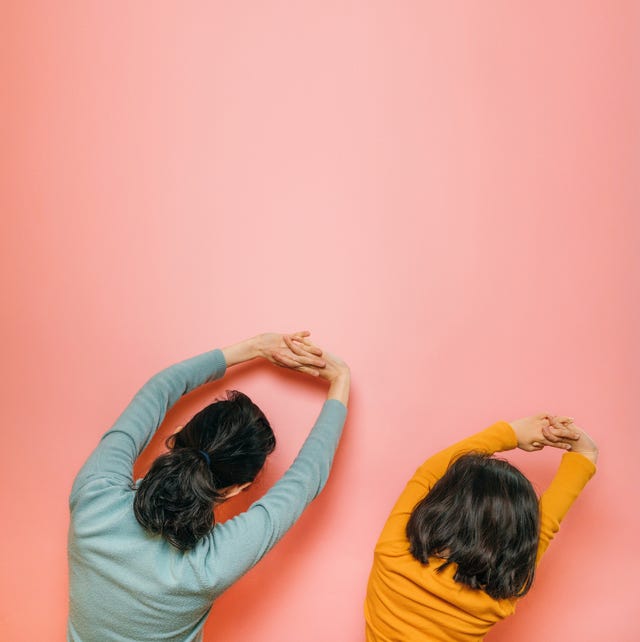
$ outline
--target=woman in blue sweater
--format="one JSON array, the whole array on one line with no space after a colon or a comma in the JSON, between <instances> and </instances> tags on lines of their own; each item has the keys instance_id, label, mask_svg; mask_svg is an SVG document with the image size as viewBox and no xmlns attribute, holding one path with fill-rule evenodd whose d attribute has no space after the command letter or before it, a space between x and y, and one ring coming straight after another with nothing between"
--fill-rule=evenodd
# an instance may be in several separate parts
<instances>
[{"instance_id":1,"label":"woman in blue sweater","mask_svg":"<svg viewBox=\"0 0 640 642\"><path fill-rule=\"evenodd\" d=\"M350 383L349 369L341 360L317 349L309 340L307 331L290 335L266 334L183 361L155 375L139 392L98 445L75 478L70 498L71 520L69 538L70 607L67 638L71 641L200 641L203 626L214 599L260 560L296 521L326 483L345 419ZM169 452L156 459L146 477L135 487L132 475L133 463L149 442L170 407L185 393L207 382L222 377L228 367L260 357L276 364L328 381L328 397L297 458L282 478L244 513L214 527L213 506L240 492L255 479L276 441L263 412L244 395L235 392L198 413L168 441Z\"/></svg>"}]
</instances>

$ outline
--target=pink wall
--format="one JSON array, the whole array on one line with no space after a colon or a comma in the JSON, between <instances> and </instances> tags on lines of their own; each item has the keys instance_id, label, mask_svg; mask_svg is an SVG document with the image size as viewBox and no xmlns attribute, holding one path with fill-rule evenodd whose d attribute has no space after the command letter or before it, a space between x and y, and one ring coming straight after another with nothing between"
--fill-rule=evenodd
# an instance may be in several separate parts
<instances>
[{"instance_id":1,"label":"pink wall","mask_svg":"<svg viewBox=\"0 0 640 642\"><path fill-rule=\"evenodd\" d=\"M62 640L66 613L66 501L73 474L145 378L178 359L265 330L311 328L319 341L348 359L354 376L353 404L343 443L328 488L276 550L215 604L205 639L226 642L359 642L362 638L362 604L373 544L392 502L415 467L427 454L499 418L514 418L541 410L571 414L601 442L600 472L574 508L540 570L536 587L512 619L488 636L494 642L637 640L638 501L634 472L638 455L638 242L639 12L633 2L257 2L52 3L16 0L3 4L0 43L9 103L3 103L2 187L3 409L1 636L3 640ZM242 388L262 405L278 431L279 446L261 483L264 490L290 463L323 399L320 387L259 367L195 395L170 414L167 431L226 386ZM558 460L555 452L512 456L542 488Z\"/></svg>"}]
</instances>

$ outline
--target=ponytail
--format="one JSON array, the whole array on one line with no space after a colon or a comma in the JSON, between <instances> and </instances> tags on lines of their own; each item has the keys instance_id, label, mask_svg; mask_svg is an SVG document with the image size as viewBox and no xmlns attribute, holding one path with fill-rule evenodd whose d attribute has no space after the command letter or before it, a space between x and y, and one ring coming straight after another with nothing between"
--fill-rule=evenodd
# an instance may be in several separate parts
<instances>
[{"instance_id":1,"label":"ponytail","mask_svg":"<svg viewBox=\"0 0 640 642\"><path fill-rule=\"evenodd\" d=\"M214 524L213 506L220 499L213 476L199 450L184 448L170 451L156 459L147 475L142 481L137 491L134 503L134 513L139 523L149 532L161 535L177 548L183 551L191 548L210 531Z\"/></svg>"},{"instance_id":2,"label":"ponytail","mask_svg":"<svg viewBox=\"0 0 640 642\"><path fill-rule=\"evenodd\" d=\"M232 390L225 399L211 404L198 413L177 433L166 440L170 451L157 458L137 489L133 507L137 522L150 533L161 535L179 550L189 550L214 527L214 505L225 500L225 489L231 486L252 482L263 466L266 458L275 448L275 436L264 414L246 395Z\"/></svg>"}]
</instances>

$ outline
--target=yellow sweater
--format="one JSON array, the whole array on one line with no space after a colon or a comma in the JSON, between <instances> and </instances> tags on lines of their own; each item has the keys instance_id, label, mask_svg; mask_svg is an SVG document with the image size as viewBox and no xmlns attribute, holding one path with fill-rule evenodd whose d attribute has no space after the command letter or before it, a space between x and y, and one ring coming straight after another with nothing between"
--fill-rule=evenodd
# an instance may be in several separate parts
<instances>
[{"instance_id":1,"label":"yellow sweater","mask_svg":"<svg viewBox=\"0 0 640 642\"><path fill-rule=\"evenodd\" d=\"M513 429L507 422L499 422L485 430L458 443L428 459L417 471L402 493L385 525L375 549L365 604L366 634L368 642L468 642L481 640L493 625L514 612L516 599L495 600L483 591L470 589L454 581L455 563L440 573L435 573L438 558L431 559L429 565L424 566L411 555L405 530L409 517L415 506L446 471L450 463L462 454L472 451L492 453L516 448L517 442ZM540 500L540 535L538 561L559 529L559 523L595 471L595 465L580 454L568 452L563 455L561 463L553 481Z\"/></svg>"}]
</instances>

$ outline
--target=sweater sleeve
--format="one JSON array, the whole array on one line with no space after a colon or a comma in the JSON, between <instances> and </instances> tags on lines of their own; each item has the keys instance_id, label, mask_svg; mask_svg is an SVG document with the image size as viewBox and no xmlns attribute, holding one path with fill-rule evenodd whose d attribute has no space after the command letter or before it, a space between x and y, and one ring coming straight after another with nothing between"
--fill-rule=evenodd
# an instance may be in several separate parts
<instances>
[{"instance_id":1,"label":"sweater sleeve","mask_svg":"<svg viewBox=\"0 0 640 642\"><path fill-rule=\"evenodd\" d=\"M346 407L337 400L329 399L325 403L310 433L293 463L281 479L260 499L253 503L247 511L223 523L216 525L208 537L208 546L205 572L211 579L211 589L215 594L219 594L258 562L283 536L294 524L308 505L321 491L327 480L346 417Z\"/></svg>"},{"instance_id":2,"label":"sweater sleeve","mask_svg":"<svg viewBox=\"0 0 640 642\"><path fill-rule=\"evenodd\" d=\"M377 545L394 542L404 544L406 540L406 526L410 516L417 503L425 497L435 483L444 475L450 464L462 455L472 452L491 453L513 449L517 446L517 440L513 429L507 422L501 421L480 432L457 443L429 458L420 466L405 488L396 503L385 525Z\"/></svg>"},{"instance_id":3,"label":"sweater sleeve","mask_svg":"<svg viewBox=\"0 0 640 642\"><path fill-rule=\"evenodd\" d=\"M573 503L596 471L595 465L585 457L578 453L567 452L563 456L557 472L552 482L540 499L540 535L537 556L538 563L554 536L559 530L560 523Z\"/></svg>"},{"instance_id":4,"label":"sweater sleeve","mask_svg":"<svg viewBox=\"0 0 640 642\"><path fill-rule=\"evenodd\" d=\"M162 371L150 379L139 391L109 431L107 431L76 477L72 487L71 500L89 478L109 477L123 484L130 485L133 481L133 465L136 459L149 442L164 418L169 408L183 395L205 383L222 377L227 369L223 353L219 350L213 350L174 365Z\"/></svg>"}]
</instances>

